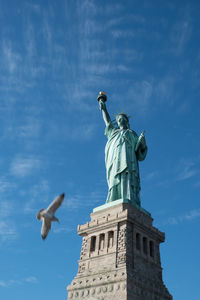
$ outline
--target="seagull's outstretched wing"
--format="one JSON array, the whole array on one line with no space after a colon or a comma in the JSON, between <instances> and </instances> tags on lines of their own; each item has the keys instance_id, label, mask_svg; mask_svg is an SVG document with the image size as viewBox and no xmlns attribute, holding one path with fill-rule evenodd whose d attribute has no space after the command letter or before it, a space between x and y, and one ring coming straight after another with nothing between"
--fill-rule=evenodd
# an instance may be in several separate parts
<instances>
[{"instance_id":1,"label":"seagull's outstretched wing","mask_svg":"<svg viewBox=\"0 0 200 300\"><path fill-rule=\"evenodd\" d=\"M54 200L53 201L48 207L46 210L46 212L51 213L53 216L55 212L59 207L60 207L64 199L65 194L64 193L60 195Z\"/></svg>"},{"instance_id":2,"label":"seagull's outstretched wing","mask_svg":"<svg viewBox=\"0 0 200 300\"><path fill-rule=\"evenodd\" d=\"M43 220L41 230L41 235L43 240L45 240L47 236L49 231L50 231L51 227L51 221L49 219L43 218Z\"/></svg>"}]
</instances>

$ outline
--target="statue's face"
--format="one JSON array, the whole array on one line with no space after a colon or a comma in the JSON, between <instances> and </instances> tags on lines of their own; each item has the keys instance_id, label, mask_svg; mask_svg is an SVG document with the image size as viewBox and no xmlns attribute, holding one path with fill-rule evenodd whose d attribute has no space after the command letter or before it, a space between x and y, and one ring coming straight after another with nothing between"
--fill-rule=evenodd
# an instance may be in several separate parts
<instances>
[{"instance_id":1,"label":"statue's face","mask_svg":"<svg viewBox=\"0 0 200 300\"><path fill-rule=\"evenodd\" d=\"M124 115L119 115L121 114L117 115L116 120L118 125L120 129L128 129L129 127L129 123L127 119Z\"/></svg>"}]
</instances>

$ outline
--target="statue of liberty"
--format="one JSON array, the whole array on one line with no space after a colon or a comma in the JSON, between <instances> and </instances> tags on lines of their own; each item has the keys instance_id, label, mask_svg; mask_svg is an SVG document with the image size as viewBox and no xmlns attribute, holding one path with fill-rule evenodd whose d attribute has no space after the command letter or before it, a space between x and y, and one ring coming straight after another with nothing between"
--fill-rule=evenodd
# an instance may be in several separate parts
<instances>
[{"instance_id":1,"label":"statue of liberty","mask_svg":"<svg viewBox=\"0 0 200 300\"><path fill-rule=\"evenodd\" d=\"M109 188L106 203L121 199L138 207L140 207L140 181L138 161L142 161L145 159L147 152L147 147L144 132L139 137L134 131L130 129L129 118L126 114L120 113L116 115L116 121L117 125L116 127L111 119L106 107L105 100L106 102L106 95L104 92L100 92L98 96L99 105L106 127L105 134L108 139L105 149L105 160L107 177L108 187Z\"/></svg>"}]
</instances>

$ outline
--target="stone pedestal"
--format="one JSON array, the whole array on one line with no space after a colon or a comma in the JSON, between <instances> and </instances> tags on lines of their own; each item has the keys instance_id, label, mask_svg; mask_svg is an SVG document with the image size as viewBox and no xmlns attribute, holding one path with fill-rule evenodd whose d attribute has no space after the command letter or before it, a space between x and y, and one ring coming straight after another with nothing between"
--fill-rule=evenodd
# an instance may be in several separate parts
<instances>
[{"instance_id":1,"label":"stone pedestal","mask_svg":"<svg viewBox=\"0 0 200 300\"><path fill-rule=\"evenodd\" d=\"M82 238L82 247L80 256L78 273L72 282L67 288L68 292L68 299L84 300L82 299L94 300L171 300L172 298L164 284L162 278L162 270L161 266L159 244L165 240L165 235L152 225L153 220L151 216L130 204L122 203L111 207L97 211L91 214L91 221L83 225L78 225L78 233Z\"/></svg>"}]
</instances>

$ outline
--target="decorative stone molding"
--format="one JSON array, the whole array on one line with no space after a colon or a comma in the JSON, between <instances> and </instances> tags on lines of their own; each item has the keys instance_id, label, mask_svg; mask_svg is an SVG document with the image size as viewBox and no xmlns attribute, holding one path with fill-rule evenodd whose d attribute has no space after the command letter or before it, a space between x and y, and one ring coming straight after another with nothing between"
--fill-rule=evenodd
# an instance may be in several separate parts
<instances>
[{"instance_id":1,"label":"decorative stone molding","mask_svg":"<svg viewBox=\"0 0 200 300\"><path fill-rule=\"evenodd\" d=\"M162 280L162 271L160 257L159 244L164 241L165 235L152 225L153 219L148 215L129 204L120 204L107 209L96 212L91 214L91 221L83 225L78 225L78 233L83 237L78 273L72 282L68 287L68 299L85 300L151 300L173 300ZM136 234L139 234L140 240L140 248L137 244Z\"/></svg>"}]
</instances>

